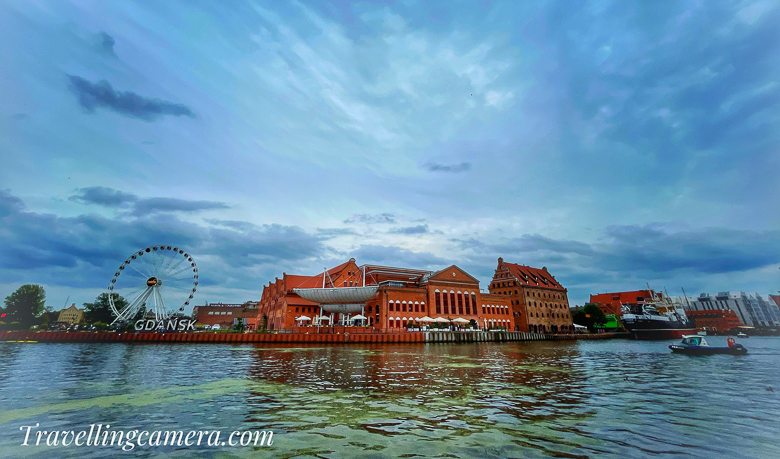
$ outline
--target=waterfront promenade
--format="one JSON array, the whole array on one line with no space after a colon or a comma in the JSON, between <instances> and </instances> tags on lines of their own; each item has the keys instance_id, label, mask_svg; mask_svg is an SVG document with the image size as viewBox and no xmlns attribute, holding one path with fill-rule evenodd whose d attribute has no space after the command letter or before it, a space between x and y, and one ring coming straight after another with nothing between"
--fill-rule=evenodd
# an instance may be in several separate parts
<instances>
[{"instance_id":1,"label":"waterfront promenade","mask_svg":"<svg viewBox=\"0 0 780 459\"><path fill-rule=\"evenodd\" d=\"M49 332L14 331L0 333L0 341L33 342L62 342L85 343L97 342L156 343L282 343L309 343L332 344L365 343L452 343L497 342L548 341L588 339L628 338L628 334L559 335L518 332L502 332L496 331L478 332L428 331L423 332L367 333L332 332L308 333L242 333L220 332L169 333L149 332Z\"/></svg>"}]
</instances>

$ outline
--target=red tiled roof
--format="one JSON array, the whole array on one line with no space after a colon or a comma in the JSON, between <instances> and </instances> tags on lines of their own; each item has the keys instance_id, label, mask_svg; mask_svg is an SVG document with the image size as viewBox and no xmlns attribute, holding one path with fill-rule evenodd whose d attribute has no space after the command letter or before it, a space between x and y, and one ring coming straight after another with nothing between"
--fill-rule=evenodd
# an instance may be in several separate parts
<instances>
[{"instance_id":1,"label":"red tiled roof","mask_svg":"<svg viewBox=\"0 0 780 459\"><path fill-rule=\"evenodd\" d=\"M553 277L550 273L545 270L512 263L504 262L512 274L518 279L521 284L532 286L546 287L561 290L565 290Z\"/></svg>"}]
</instances>

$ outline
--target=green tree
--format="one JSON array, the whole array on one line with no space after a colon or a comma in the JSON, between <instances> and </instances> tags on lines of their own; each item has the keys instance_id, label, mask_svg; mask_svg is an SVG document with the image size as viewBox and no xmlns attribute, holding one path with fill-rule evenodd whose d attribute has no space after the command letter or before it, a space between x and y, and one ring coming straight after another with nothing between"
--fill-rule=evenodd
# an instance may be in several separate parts
<instances>
[{"instance_id":1,"label":"green tree","mask_svg":"<svg viewBox=\"0 0 780 459\"><path fill-rule=\"evenodd\" d=\"M108 324L112 323L116 319L110 307L108 293L102 293L96 297L95 302L91 303L84 303L85 308L84 315L84 319L87 324L94 324L100 322ZM122 297L115 293L111 293L112 297L111 297L117 309L122 309L127 305L127 301Z\"/></svg>"},{"instance_id":2,"label":"green tree","mask_svg":"<svg viewBox=\"0 0 780 459\"><path fill-rule=\"evenodd\" d=\"M262 317L261 327L261 331L265 332L267 330L269 318L268 318L267 314L264 313Z\"/></svg>"},{"instance_id":3,"label":"green tree","mask_svg":"<svg viewBox=\"0 0 780 459\"><path fill-rule=\"evenodd\" d=\"M5 298L5 308L4 313L7 315L3 318L5 322L17 322L24 326L28 326L32 325L36 322L36 318L44 311L45 305L45 291L43 287L39 285L27 284L22 286L10 295Z\"/></svg>"},{"instance_id":4,"label":"green tree","mask_svg":"<svg viewBox=\"0 0 780 459\"><path fill-rule=\"evenodd\" d=\"M575 311L572 315L572 319L575 324L586 326L591 332L595 331L596 326L606 324L607 319L602 310L595 304L590 303L585 305L582 309Z\"/></svg>"}]
</instances>

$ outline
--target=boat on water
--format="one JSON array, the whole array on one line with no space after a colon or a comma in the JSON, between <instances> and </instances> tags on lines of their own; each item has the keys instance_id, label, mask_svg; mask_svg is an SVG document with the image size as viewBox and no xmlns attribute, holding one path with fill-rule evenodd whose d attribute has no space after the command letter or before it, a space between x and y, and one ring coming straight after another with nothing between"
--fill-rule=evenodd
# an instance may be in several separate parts
<instances>
[{"instance_id":1,"label":"boat on water","mask_svg":"<svg viewBox=\"0 0 780 459\"><path fill-rule=\"evenodd\" d=\"M717 354L744 355L749 351L743 346L735 342L733 338L728 338L728 347L714 347L709 345L704 337L699 335L687 335L683 337L681 344L675 344L669 346L673 353L680 353L690 355L713 355Z\"/></svg>"},{"instance_id":2,"label":"boat on water","mask_svg":"<svg viewBox=\"0 0 780 459\"><path fill-rule=\"evenodd\" d=\"M672 302L668 297L664 297L652 291L653 299L637 298L637 303L623 304L621 308L622 315L621 320L626 330L630 332L635 339L671 339L680 338L686 335L694 335L698 332L693 321L687 317L681 304Z\"/></svg>"},{"instance_id":3,"label":"boat on water","mask_svg":"<svg viewBox=\"0 0 780 459\"><path fill-rule=\"evenodd\" d=\"M748 338L750 337L746 334L742 332L741 332L737 334L737 337L740 338Z\"/></svg>"}]
</instances>

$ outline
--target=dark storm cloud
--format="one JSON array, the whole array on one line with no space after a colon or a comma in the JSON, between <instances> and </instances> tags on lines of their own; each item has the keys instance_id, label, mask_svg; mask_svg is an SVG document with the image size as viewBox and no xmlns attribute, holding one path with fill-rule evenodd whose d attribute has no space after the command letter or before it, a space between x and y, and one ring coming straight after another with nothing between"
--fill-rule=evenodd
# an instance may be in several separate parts
<instances>
[{"instance_id":1,"label":"dark storm cloud","mask_svg":"<svg viewBox=\"0 0 780 459\"><path fill-rule=\"evenodd\" d=\"M0 190L0 218L1 218L17 213L22 212L25 208L23 201L17 197L11 194L10 190Z\"/></svg>"},{"instance_id":2,"label":"dark storm cloud","mask_svg":"<svg viewBox=\"0 0 780 459\"><path fill-rule=\"evenodd\" d=\"M87 187L78 189L79 194L71 196L67 199L71 201L89 204L94 204L109 207L123 207L138 201L138 197L132 194L119 191L108 187L97 186L95 187Z\"/></svg>"},{"instance_id":3,"label":"dark storm cloud","mask_svg":"<svg viewBox=\"0 0 780 459\"><path fill-rule=\"evenodd\" d=\"M163 212L197 212L205 210L226 209L231 207L225 203L210 201L198 201L186 200L175 198L148 198L139 200L133 205L132 214L138 216Z\"/></svg>"},{"instance_id":4,"label":"dark storm cloud","mask_svg":"<svg viewBox=\"0 0 780 459\"><path fill-rule=\"evenodd\" d=\"M197 212L207 210L226 209L231 207L225 203L212 201L197 201L174 198L140 198L133 194L106 187L98 186L96 187L88 187L79 189L77 194L67 198L71 201L117 208L129 208L130 215L141 216L165 212Z\"/></svg>"},{"instance_id":5,"label":"dark storm cloud","mask_svg":"<svg viewBox=\"0 0 780 459\"><path fill-rule=\"evenodd\" d=\"M471 164L467 162L463 162L458 164L448 165L441 164L437 163L430 162L423 165L423 167L430 172L435 172L456 173L465 172L471 169Z\"/></svg>"},{"instance_id":6,"label":"dark storm cloud","mask_svg":"<svg viewBox=\"0 0 780 459\"><path fill-rule=\"evenodd\" d=\"M116 267L132 252L151 245L172 244L184 247L197 258L206 259L204 277L224 283L228 283L238 279L248 282L252 276L246 269L261 266L277 267L296 260L316 258L324 252L320 236L308 233L300 228L281 225L254 225L244 222L222 221L242 230L223 228L210 228L181 220L172 214L157 215L152 218L142 217L133 219L107 218L96 215L80 215L73 218L27 211L22 201L7 191L1 191L0 197L0 277L10 282L29 277L24 271L35 270L37 282L59 285L77 285L87 287L104 287ZM61 269L79 270L63 276Z\"/></svg>"},{"instance_id":7,"label":"dark storm cloud","mask_svg":"<svg viewBox=\"0 0 780 459\"><path fill-rule=\"evenodd\" d=\"M355 214L343 222L349 224L354 223L384 223L391 224L396 223L395 216L390 213L382 213L380 214L371 215L367 214Z\"/></svg>"},{"instance_id":8,"label":"dark storm cloud","mask_svg":"<svg viewBox=\"0 0 780 459\"><path fill-rule=\"evenodd\" d=\"M208 253L216 253L233 267L251 266L264 263L272 263L282 261L292 261L319 256L323 250L322 242L318 236L309 233L298 227L275 224L258 226L250 231L237 231L228 229L212 228L209 232L208 240L205 244L205 248Z\"/></svg>"},{"instance_id":9,"label":"dark storm cloud","mask_svg":"<svg viewBox=\"0 0 780 459\"><path fill-rule=\"evenodd\" d=\"M106 79L93 83L79 76L68 75L71 90L77 95L80 105L92 114L100 107L112 110L120 114L150 122L164 115L195 117L193 111L187 106L157 99L144 97L130 91L116 91Z\"/></svg>"},{"instance_id":10,"label":"dark storm cloud","mask_svg":"<svg viewBox=\"0 0 780 459\"><path fill-rule=\"evenodd\" d=\"M604 238L599 243L587 244L575 241L557 240L537 235L526 235L481 247L481 251L488 251L503 257L508 261L539 267L546 263L594 268L594 277L603 276L605 272L621 273L627 277L652 278L673 276L681 271L710 274L741 272L780 263L780 253L766 250L767 247L780 247L780 231L755 231L714 228L677 232L668 232L659 225L641 226L612 226L607 228Z\"/></svg>"},{"instance_id":11,"label":"dark storm cloud","mask_svg":"<svg viewBox=\"0 0 780 459\"><path fill-rule=\"evenodd\" d=\"M99 38L100 42L99 45L102 52L112 56L115 55L114 48L115 40L112 36L105 32L99 32Z\"/></svg>"},{"instance_id":12,"label":"dark storm cloud","mask_svg":"<svg viewBox=\"0 0 780 459\"><path fill-rule=\"evenodd\" d=\"M417 225L417 226L397 228L389 230L389 233L398 234L410 235L419 234L424 234L429 232L428 225Z\"/></svg>"}]
</instances>

